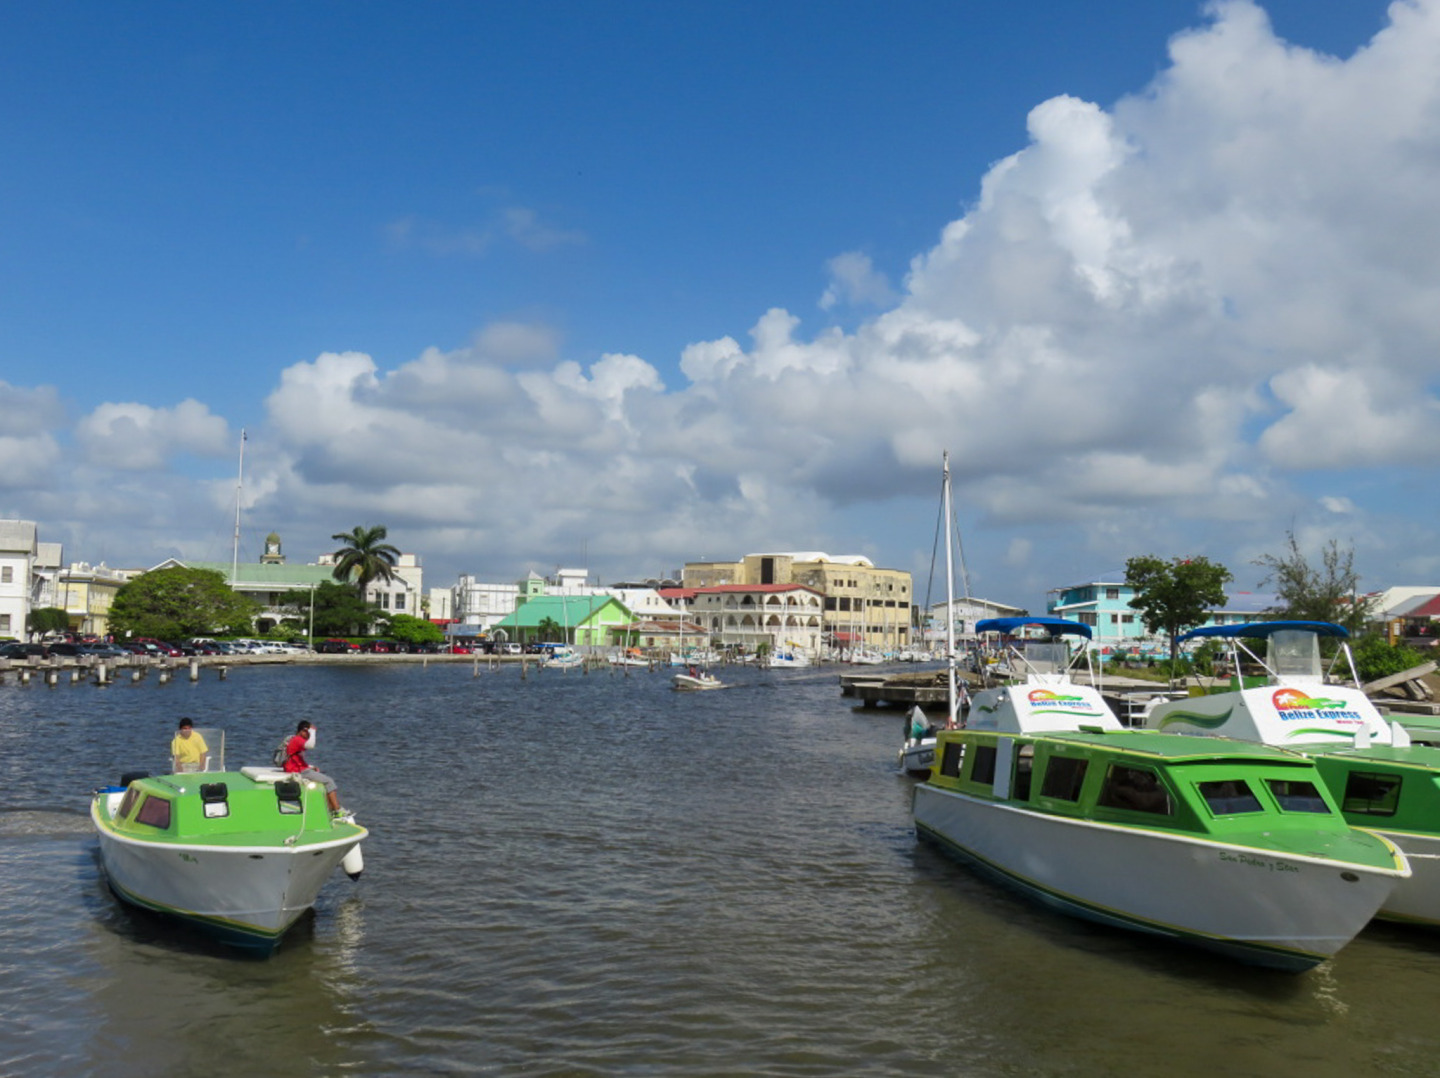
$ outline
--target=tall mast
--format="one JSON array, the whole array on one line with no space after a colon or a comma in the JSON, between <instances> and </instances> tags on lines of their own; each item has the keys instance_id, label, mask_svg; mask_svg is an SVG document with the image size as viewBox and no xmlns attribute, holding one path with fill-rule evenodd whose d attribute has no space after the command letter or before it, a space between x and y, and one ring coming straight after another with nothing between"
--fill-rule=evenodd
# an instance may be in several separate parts
<instances>
[{"instance_id":1,"label":"tall mast","mask_svg":"<svg viewBox=\"0 0 1440 1078\"><path fill-rule=\"evenodd\" d=\"M956 661L954 635L954 583L952 549L953 545L952 527L951 486L948 451L943 452L943 480L942 503L945 521L947 608L946 612L947 716L947 728L954 728L957 724Z\"/></svg>"},{"instance_id":2,"label":"tall mast","mask_svg":"<svg viewBox=\"0 0 1440 1078\"><path fill-rule=\"evenodd\" d=\"M240 541L241 519L241 502L243 486L243 462L246 433L243 427L240 436L239 459L239 468L237 480L235 522L232 561L232 574L230 582L232 589L236 586L238 578L238 550Z\"/></svg>"}]
</instances>

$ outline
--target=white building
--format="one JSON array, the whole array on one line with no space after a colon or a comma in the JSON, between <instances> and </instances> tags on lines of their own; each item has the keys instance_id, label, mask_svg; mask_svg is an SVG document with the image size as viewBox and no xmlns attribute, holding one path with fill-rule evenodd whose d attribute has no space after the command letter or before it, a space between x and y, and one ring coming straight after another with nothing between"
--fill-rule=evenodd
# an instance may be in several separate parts
<instances>
[{"instance_id":1,"label":"white building","mask_svg":"<svg viewBox=\"0 0 1440 1078\"><path fill-rule=\"evenodd\" d=\"M32 606L32 596L35 585L35 570L38 557L37 528L36 522L17 520L0 520L0 638L24 639L26 635L26 622Z\"/></svg>"}]
</instances>

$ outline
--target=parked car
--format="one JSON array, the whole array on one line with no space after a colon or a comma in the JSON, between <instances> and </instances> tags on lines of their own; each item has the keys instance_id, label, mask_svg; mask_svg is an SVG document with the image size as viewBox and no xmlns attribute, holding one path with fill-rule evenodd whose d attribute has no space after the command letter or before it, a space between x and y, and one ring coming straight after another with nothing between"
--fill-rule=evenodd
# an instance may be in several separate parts
<instances>
[{"instance_id":1,"label":"parked car","mask_svg":"<svg viewBox=\"0 0 1440 1078\"><path fill-rule=\"evenodd\" d=\"M85 644L81 645L85 653L98 659L108 659L123 658L130 653L115 645L98 642L99 643Z\"/></svg>"},{"instance_id":2,"label":"parked car","mask_svg":"<svg viewBox=\"0 0 1440 1078\"><path fill-rule=\"evenodd\" d=\"M27 660L48 658L50 654L49 646L38 643L12 642L0 646L0 657L14 659Z\"/></svg>"},{"instance_id":3,"label":"parked car","mask_svg":"<svg viewBox=\"0 0 1440 1078\"><path fill-rule=\"evenodd\" d=\"M326 654L339 654L355 652L361 650L358 645L347 640L336 638L331 638L321 641L315 645L315 652Z\"/></svg>"},{"instance_id":4,"label":"parked car","mask_svg":"<svg viewBox=\"0 0 1440 1078\"><path fill-rule=\"evenodd\" d=\"M360 650L370 653L389 653L393 650L391 642L386 640L370 640L362 644Z\"/></svg>"}]
</instances>

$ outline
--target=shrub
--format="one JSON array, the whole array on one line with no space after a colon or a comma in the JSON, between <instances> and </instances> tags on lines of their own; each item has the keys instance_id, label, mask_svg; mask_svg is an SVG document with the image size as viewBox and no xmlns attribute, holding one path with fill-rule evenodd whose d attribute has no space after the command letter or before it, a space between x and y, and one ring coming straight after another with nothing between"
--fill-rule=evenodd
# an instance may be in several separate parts
<instances>
[{"instance_id":1,"label":"shrub","mask_svg":"<svg viewBox=\"0 0 1440 1078\"><path fill-rule=\"evenodd\" d=\"M1426 656L1406 645L1392 645L1377 633L1368 633L1355 642L1353 649L1358 674L1362 682L1369 682L1419 666L1427 661Z\"/></svg>"}]
</instances>

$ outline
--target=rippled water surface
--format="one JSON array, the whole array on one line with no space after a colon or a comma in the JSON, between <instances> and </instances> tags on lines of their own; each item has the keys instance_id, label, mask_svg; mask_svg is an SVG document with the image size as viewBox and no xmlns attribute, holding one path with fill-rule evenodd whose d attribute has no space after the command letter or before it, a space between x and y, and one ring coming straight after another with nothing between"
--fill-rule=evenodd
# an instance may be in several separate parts
<instances>
[{"instance_id":1,"label":"rippled water surface","mask_svg":"<svg viewBox=\"0 0 1440 1078\"><path fill-rule=\"evenodd\" d=\"M901 716L851 708L833 672L724 671L727 691L676 694L663 674L546 673L439 665L248 668L194 682L0 687L0 1075L332 1075L339 1074L710 1075L1432 1075L1440 1073L1440 1034L1432 1009L1440 989L1440 936L1373 927L1330 963L1299 977L1261 971L1033 909L913 840L908 781L893 770ZM318 762L372 833L361 882L336 874L316 908L269 961L242 960L156 918L119 906L104 887L86 814L89 791L127 770L158 765L178 715L226 728L230 763L260 762L300 717L319 724Z\"/></svg>"}]
</instances>

